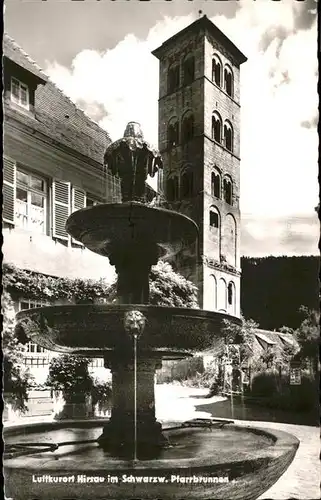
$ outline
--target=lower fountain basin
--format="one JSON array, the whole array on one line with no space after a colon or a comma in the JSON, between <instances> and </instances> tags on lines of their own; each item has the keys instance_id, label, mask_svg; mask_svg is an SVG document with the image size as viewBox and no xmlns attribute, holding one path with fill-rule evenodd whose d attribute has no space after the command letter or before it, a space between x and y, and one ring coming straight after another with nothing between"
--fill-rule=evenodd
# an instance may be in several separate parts
<instances>
[{"instance_id":1,"label":"lower fountain basin","mask_svg":"<svg viewBox=\"0 0 321 500\"><path fill-rule=\"evenodd\" d=\"M26 337L44 348L60 352L66 352L92 357L106 356L109 352L118 349L125 353L126 348L132 349L132 339L128 332L128 328L133 331L140 330L141 336L138 342L138 352L151 354L161 358L169 359L187 357L191 351L204 349L212 344L215 338L219 339L223 320L227 319L237 324L241 324L241 319L225 314L195 309L179 308L144 305L104 305L79 305L57 306L38 308L21 311L16 315L17 321L16 332L20 341L25 341Z\"/></svg>"},{"instance_id":2,"label":"lower fountain basin","mask_svg":"<svg viewBox=\"0 0 321 500\"><path fill-rule=\"evenodd\" d=\"M53 451L47 451L9 458L5 458L4 473L7 496L12 497L16 500L26 500L32 498L47 500L74 499L83 500L91 498L108 500L140 498L145 500L159 498L163 500L193 500L197 499L234 500L254 500L274 484L287 468L293 459L299 444L299 440L284 432L235 426L223 421L208 428L177 428L162 430L169 441L171 447L164 448L158 459L133 461L116 459L98 447L95 442L64 445ZM26 427L4 429L6 447L15 443L59 443L73 441L95 440L101 433L101 421L70 421L31 425Z\"/></svg>"}]
</instances>

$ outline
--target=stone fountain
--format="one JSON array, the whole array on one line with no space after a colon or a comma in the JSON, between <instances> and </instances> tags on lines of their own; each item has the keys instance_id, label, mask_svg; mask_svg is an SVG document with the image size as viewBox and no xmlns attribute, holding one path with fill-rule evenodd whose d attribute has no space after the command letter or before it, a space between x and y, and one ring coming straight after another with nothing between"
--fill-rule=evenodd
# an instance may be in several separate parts
<instances>
[{"instance_id":1,"label":"stone fountain","mask_svg":"<svg viewBox=\"0 0 321 500\"><path fill-rule=\"evenodd\" d=\"M197 240L198 232L196 224L186 216L169 210L150 206L145 203L145 183L148 174L152 176L162 167L161 156L144 139L139 124L132 122L127 125L123 138L108 147L103 160L111 173L118 176L121 183L122 203L104 204L77 211L69 217L66 227L70 235L92 251L109 258L117 273L117 300L114 304L55 306L18 312L16 332L49 350L89 357L104 357L105 366L112 371L112 416L103 426L101 420L92 420L46 423L6 430L5 478L7 495L17 500L38 499L156 499L255 499L278 479L292 461L298 445L297 440L288 434L236 426L232 421L212 419L196 419L162 429L155 416L154 376L163 359L180 359L191 355L193 351L205 348L219 338L224 317L238 324L239 319L216 312L149 305L149 275L151 268L160 258L165 259Z\"/></svg>"}]
</instances>

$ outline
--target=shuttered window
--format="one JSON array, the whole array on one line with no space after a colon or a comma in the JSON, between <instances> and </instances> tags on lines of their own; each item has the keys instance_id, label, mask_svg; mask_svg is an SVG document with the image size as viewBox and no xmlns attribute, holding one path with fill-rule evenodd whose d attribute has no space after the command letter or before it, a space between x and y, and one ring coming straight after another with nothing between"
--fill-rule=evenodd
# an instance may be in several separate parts
<instances>
[{"instance_id":1,"label":"shuttered window","mask_svg":"<svg viewBox=\"0 0 321 500\"><path fill-rule=\"evenodd\" d=\"M42 234L46 234L47 191L47 184L45 180L37 175L32 174L26 170L22 170L18 165L16 172L16 184L15 207L15 226L21 228Z\"/></svg>"},{"instance_id":2,"label":"shuttered window","mask_svg":"<svg viewBox=\"0 0 321 500\"><path fill-rule=\"evenodd\" d=\"M8 223L14 224L15 208L15 194L16 172L16 163L12 160L8 158L4 157L3 162L3 220Z\"/></svg>"},{"instance_id":3,"label":"shuttered window","mask_svg":"<svg viewBox=\"0 0 321 500\"><path fill-rule=\"evenodd\" d=\"M67 232L65 226L67 219L70 214L71 201L70 198L70 183L62 181L55 180L53 183L53 237L64 240L68 241L69 237Z\"/></svg>"},{"instance_id":4,"label":"shuttered window","mask_svg":"<svg viewBox=\"0 0 321 500\"><path fill-rule=\"evenodd\" d=\"M73 212L81 209L86 207L86 194L84 191L77 187L72 187L72 203L71 212ZM72 243L80 245L82 245L82 243L72 238Z\"/></svg>"}]
</instances>

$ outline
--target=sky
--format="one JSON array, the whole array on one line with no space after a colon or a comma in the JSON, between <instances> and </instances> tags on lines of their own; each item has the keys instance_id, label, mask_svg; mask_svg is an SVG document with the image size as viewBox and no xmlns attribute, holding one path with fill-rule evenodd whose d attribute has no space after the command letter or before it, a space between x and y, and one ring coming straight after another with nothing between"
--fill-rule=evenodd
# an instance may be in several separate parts
<instances>
[{"instance_id":1,"label":"sky","mask_svg":"<svg viewBox=\"0 0 321 500\"><path fill-rule=\"evenodd\" d=\"M150 53L171 36L205 14L231 39L249 59L241 67L241 189L240 201L242 217L241 242L241 254L252 256L281 255L309 255L318 253L319 224L315 210L318 200L317 164L318 160L317 29L316 6L315 0L121 0L6 0L5 5L5 30L43 69L56 84L115 140L122 136L126 123L133 120L141 122L146 140L158 145L158 60Z\"/></svg>"}]
</instances>

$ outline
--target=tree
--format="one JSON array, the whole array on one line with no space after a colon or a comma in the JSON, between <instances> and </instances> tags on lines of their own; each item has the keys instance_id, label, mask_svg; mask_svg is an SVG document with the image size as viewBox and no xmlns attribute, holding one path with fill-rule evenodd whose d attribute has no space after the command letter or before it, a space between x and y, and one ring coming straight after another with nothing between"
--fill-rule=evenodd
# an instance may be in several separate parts
<instances>
[{"instance_id":1,"label":"tree","mask_svg":"<svg viewBox=\"0 0 321 500\"><path fill-rule=\"evenodd\" d=\"M150 275L150 304L175 307L198 308L197 293L198 289L193 283L178 273L174 271L171 265L163 261L159 261L157 265L152 267Z\"/></svg>"},{"instance_id":2,"label":"tree","mask_svg":"<svg viewBox=\"0 0 321 500\"><path fill-rule=\"evenodd\" d=\"M318 371L320 340L319 326L320 320L320 313L314 310L311 310L304 306L300 306L300 311L303 316L302 324L294 331L294 335L300 347L299 352L295 355L294 359L300 361L310 362L316 375Z\"/></svg>"},{"instance_id":3,"label":"tree","mask_svg":"<svg viewBox=\"0 0 321 500\"><path fill-rule=\"evenodd\" d=\"M260 326L251 319L247 320L242 315L241 319L242 323L239 325L234 323L229 320L223 320L222 339L224 346L224 350L226 345L238 345L239 349L240 361L241 365L247 363L248 359L252 356L253 352L253 345L255 330Z\"/></svg>"},{"instance_id":4,"label":"tree","mask_svg":"<svg viewBox=\"0 0 321 500\"><path fill-rule=\"evenodd\" d=\"M89 359L82 357L65 354L64 355L53 358L52 359L49 366L49 374L46 383L48 385L54 390L62 392L65 402L65 406L62 413L62 417L66 418L74 416L74 411L77 407L81 414L86 401L86 397L92 392L93 382L88 370Z\"/></svg>"},{"instance_id":5,"label":"tree","mask_svg":"<svg viewBox=\"0 0 321 500\"><path fill-rule=\"evenodd\" d=\"M149 279L150 291L150 304L153 305L175 307L198 308L197 293L198 289L192 282L173 270L172 266L168 263L160 260L151 270ZM107 302L117 302L116 289L116 282L110 286Z\"/></svg>"},{"instance_id":6,"label":"tree","mask_svg":"<svg viewBox=\"0 0 321 500\"><path fill-rule=\"evenodd\" d=\"M3 380L4 398L6 402L12 405L15 410L19 410L23 412L27 411L28 390L32 382L32 378L25 366L24 361L24 346L18 342L14 332L15 318L15 312L13 302L9 293L4 291L2 297L2 307L3 323L2 340L3 362Z\"/></svg>"},{"instance_id":7,"label":"tree","mask_svg":"<svg viewBox=\"0 0 321 500\"><path fill-rule=\"evenodd\" d=\"M91 392L91 396L92 400L91 401L93 412L96 405L98 405L98 411L102 411L109 406L111 399L112 391L110 382L103 382L96 378L93 380L93 384Z\"/></svg>"}]
</instances>

